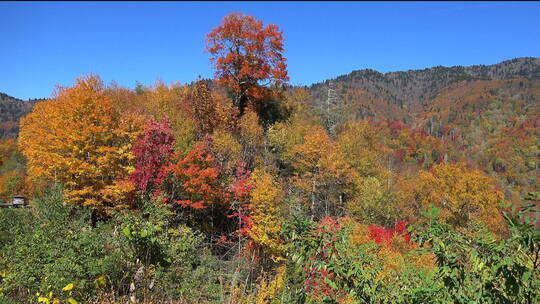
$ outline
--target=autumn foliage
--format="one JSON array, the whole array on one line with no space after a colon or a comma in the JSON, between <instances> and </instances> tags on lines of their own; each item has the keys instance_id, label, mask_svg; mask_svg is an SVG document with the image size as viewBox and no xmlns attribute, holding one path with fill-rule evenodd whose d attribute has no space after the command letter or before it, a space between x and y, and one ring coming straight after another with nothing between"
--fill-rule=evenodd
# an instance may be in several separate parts
<instances>
[{"instance_id":1,"label":"autumn foliage","mask_svg":"<svg viewBox=\"0 0 540 304\"><path fill-rule=\"evenodd\" d=\"M64 184L64 192L67 203L93 207L100 215L105 215L116 209L129 207L130 203L128 197L134 189L127 180L134 169L132 163L134 156L131 151L132 145L141 128L141 122L135 117L125 117L115 110L111 99L106 95L104 86L97 76L80 77L72 88L60 88L53 99L38 103L30 114L21 120L21 128L19 146L28 161L28 174L35 179L42 177Z\"/></svg>"},{"instance_id":2,"label":"autumn foliage","mask_svg":"<svg viewBox=\"0 0 540 304\"><path fill-rule=\"evenodd\" d=\"M38 265L32 272L6 258L0 249L0 301L18 293L33 294L47 290L47 300L40 294L41 302L59 303L48 287L69 284L64 299L78 283L87 289L73 294L111 295L111 301L139 302L136 297L182 303L432 303L444 296L440 303L528 303L521 298L540 298L540 257L537 223L538 195L523 202L518 196L539 185L540 114L536 99L540 82L529 80L471 80L452 82L430 99L432 105L391 103L383 97L390 93L374 85L368 91L328 81L328 99L321 103L320 86L289 88L282 32L275 26L240 13L231 13L205 37L216 79L200 79L188 84L157 82L132 89L113 84L105 85L97 75L79 77L72 87L59 87L51 99L39 102L20 122L19 140L0 140L0 197L5 200L20 194L31 197L31 208L0 214L0 246L11 242L10 253L31 266ZM360 71L354 74L369 86L370 76L394 82L406 76ZM63 257L79 250L97 260L89 263ZM11 224L19 219L17 211L26 212L36 224L20 221L20 236ZM424 109L413 121L408 111ZM331 87L340 95L332 100Z\"/></svg>"},{"instance_id":3,"label":"autumn foliage","mask_svg":"<svg viewBox=\"0 0 540 304\"><path fill-rule=\"evenodd\" d=\"M130 174L130 179L136 186L138 191L144 194L155 189L159 185L161 185L166 177L165 168L169 163L174 151L173 148L175 141L169 120L166 116L162 122L149 122L133 146L133 153L135 157L134 165L136 169Z\"/></svg>"},{"instance_id":4,"label":"autumn foliage","mask_svg":"<svg viewBox=\"0 0 540 304\"><path fill-rule=\"evenodd\" d=\"M174 201L184 207L191 207L197 209L202 209L214 204L221 204L226 202L223 189L220 183L220 170L214 163L215 159L208 151L203 143L199 143L184 157L172 162L165 170L166 174L171 175L174 180L169 193ZM176 184L181 186L177 188Z\"/></svg>"},{"instance_id":5,"label":"autumn foliage","mask_svg":"<svg viewBox=\"0 0 540 304\"><path fill-rule=\"evenodd\" d=\"M215 76L220 84L234 91L234 104L242 114L248 103L274 96L276 94L268 87L281 88L288 80L286 65L286 60L283 56L283 37L277 26L272 24L264 26L262 22L252 17L237 13L228 14L223 20L222 24L212 30L207 36L207 51L212 55L211 60L216 70Z\"/></svg>"}]
</instances>

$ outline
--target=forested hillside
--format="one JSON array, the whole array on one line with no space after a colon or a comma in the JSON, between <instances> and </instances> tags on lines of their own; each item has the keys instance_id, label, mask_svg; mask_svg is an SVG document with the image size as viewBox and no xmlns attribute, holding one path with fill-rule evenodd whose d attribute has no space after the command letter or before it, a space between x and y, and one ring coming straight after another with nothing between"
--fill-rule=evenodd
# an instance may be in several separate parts
<instances>
[{"instance_id":1,"label":"forested hillside","mask_svg":"<svg viewBox=\"0 0 540 304\"><path fill-rule=\"evenodd\" d=\"M540 58L518 58L487 66L480 65L465 67L461 66L447 67L440 66L421 70L415 70L391 72L383 74L373 70L360 70L320 83L311 86L310 90L319 103L326 103L329 88L336 90L338 99L347 104L366 105L373 104L369 111L359 113L361 118L376 117L380 119L402 120L402 122L409 122L418 114L424 112L432 105L432 101L442 90L451 85L478 80L505 80L523 78L529 80L540 79Z\"/></svg>"},{"instance_id":2,"label":"forested hillside","mask_svg":"<svg viewBox=\"0 0 540 304\"><path fill-rule=\"evenodd\" d=\"M396 128L409 130L433 141L438 142L439 148L431 147L422 154L414 153L414 159L420 162L445 160L464 162L498 179L504 189L506 198L516 201L527 192L539 188L540 136L540 58L517 58L490 66L452 67L440 67L382 74L372 70L361 70L309 87L313 106L322 118L325 125L330 131L347 121L369 121L375 124L389 124Z\"/></svg>"},{"instance_id":3,"label":"forested hillside","mask_svg":"<svg viewBox=\"0 0 540 304\"><path fill-rule=\"evenodd\" d=\"M11 122L21 117L19 137L0 140L0 195L8 202L13 195L25 195L31 200L27 209L0 208L0 303L481 303L538 303L540 299L540 108L540 59L520 58L489 66L437 68L383 74L366 69L309 87L290 87L283 35L279 27L240 13L231 13L206 35L206 49L215 72L213 80L194 79L190 84L157 82L132 89L104 83L98 75L81 75L72 86L59 88L53 98L35 103L13 100Z\"/></svg>"},{"instance_id":4,"label":"forested hillside","mask_svg":"<svg viewBox=\"0 0 540 304\"><path fill-rule=\"evenodd\" d=\"M19 130L18 125L19 119L24 116L30 112L33 106L38 100L34 100L24 101L10 96L6 94L0 92L0 139L5 138L15 138L17 135Z\"/></svg>"}]
</instances>

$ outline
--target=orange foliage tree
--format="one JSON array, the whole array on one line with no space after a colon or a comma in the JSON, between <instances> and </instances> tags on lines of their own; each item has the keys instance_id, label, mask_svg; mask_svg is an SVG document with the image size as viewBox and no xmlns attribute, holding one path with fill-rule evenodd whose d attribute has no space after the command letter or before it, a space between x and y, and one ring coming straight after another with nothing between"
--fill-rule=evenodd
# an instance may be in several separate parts
<instances>
[{"instance_id":1,"label":"orange foliage tree","mask_svg":"<svg viewBox=\"0 0 540 304\"><path fill-rule=\"evenodd\" d=\"M215 158L209 153L207 148L204 143L197 143L187 154L186 156L169 165L165 170L174 179L167 181L171 185L164 185L164 188L167 193L168 198L172 198L179 204L184 207L189 207L197 209L204 209L213 204L225 203L227 201L225 193L219 179L220 179L221 169L215 165Z\"/></svg>"},{"instance_id":2,"label":"orange foliage tree","mask_svg":"<svg viewBox=\"0 0 540 304\"><path fill-rule=\"evenodd\" d=\"M64 184L64 193L67 203L93 207L94 216L106 216L114 209L130 207L130 201L127 197L133 189L132 184L126 181L133 169L131 148L142 126L136 116L125 117L115 110L111 99L106 93L102 82L98 76L79 77L72 88L60 88L55 94L55 98L36 104L31 113L20 121L21 129L19 140L19 147L28 160L28 173L33 179L43 178Z\"/></svg>"},{"instance_id":3,"label":"orange foliage tree","mask_svg":"<svg viewBox=\"0 0 540 304\"><path fill-rule=\"evenodd\" d=\"M275 93L269 87L278 88L283 87L288 80L286 65L286 60L283 56L283 40L282 33L276 25L271 24L264 26L262 22L251 16L247 16L240 13L232 13L224 17L222 24L212 30L206 37L207 43L206 50L212 55L211 60L216 70L215 76L220 84L231 89L234 95L234 105L239 109L241 116L248 102L272 97Z\"/></svg>"}]
</instances>

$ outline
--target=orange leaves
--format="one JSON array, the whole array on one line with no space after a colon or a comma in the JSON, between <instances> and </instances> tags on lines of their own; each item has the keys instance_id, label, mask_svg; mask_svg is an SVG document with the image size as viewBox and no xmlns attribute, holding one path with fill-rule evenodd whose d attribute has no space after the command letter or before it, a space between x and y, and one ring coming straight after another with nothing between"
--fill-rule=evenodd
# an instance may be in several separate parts
<instances>
[{"instance_id":1,"label":"orange leaves","mask_svg":"<svg viewBox=\"0 0 540 304\"><path fill-rule=\"evenodd\" d=\"M220 171L215 165L213 156L208 152L203 143L198 143L193 148L186 156L177 162L170 165L165 171L171 174L178 182L182 188L182 193L175 194L168 193L174 197L182 198L176 201L183 206L188 207L192 207L196 209L203 209L214 203L225 203L225 196L219 181Z\"/></svg>"},{"instance_id":2,"label":"orange leaves","mask_svg":"<svg viewBox=\"0 0 540 304\"><path fill-rule=\"evenodd\" d=\"M142 119L135 115L128 121L116 110L99 77L95 76L80 77L72 88L59 88L53 99L38 103L30 114L21 120L21 128L19 146L23 154L27 157L29 175L34 179L42 177L52 181L63 183L66 199L69 203L91 206L102 215L108 214L112 209L123 208L130 204L125 201L131 189L118 181L125 179L133 169L132 162L131 146L141 128Z\"/></svg>"},{"instance_id":3,"label":"orange leaves","mask_svg":"<svg viewBox=\"0 0 540 304\"><path fill-rule=\"evenodd\" d=\"M234 103L242 115L247 102L272 96L274 92L267 87L282 87L288 80L286 68L286 59L282 56L283 48L283 37L277 26L271 24L264 27L262 22L252 17L237 13L232 13L224 17L222 24L212 30L206 37L207 44L206 49L212 56L210 59L216 70L215 76L219 83L231 89L236 95Z\"/></svg>"}]
</instances>

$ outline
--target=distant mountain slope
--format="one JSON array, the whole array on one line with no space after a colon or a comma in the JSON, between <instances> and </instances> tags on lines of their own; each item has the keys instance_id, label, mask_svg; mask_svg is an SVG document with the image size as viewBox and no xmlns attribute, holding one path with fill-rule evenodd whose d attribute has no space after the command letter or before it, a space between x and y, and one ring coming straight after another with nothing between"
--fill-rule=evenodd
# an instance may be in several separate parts
<instances>
[{"instance_id":1,"label":"distant mountain slope","mask_svg":"<svg viewBox=\"0 0 540 304\"><path fill-rule=\"evenodd\" d=\"M540 188L540 58L515 58L493 65L443 67L397 72L381 73L371 70L356 71L309 87L315 107L329 128L346 121L368 119L375 122L385 122L391 125L410 129L435 138L444 148L442 152L451 161L463 161L499 179L507 197L516 201L528 191Z\"/></svg>"},{"instance_id":2,"label":"distant mountain slope","mask_svg":"<svg viewBox=\"0 0 540 304\"><path fill-rule=\"evenodd\" d=\"M26 101L10 96L4 93L0 93L0 138L13 138L17 137L19 129L19 119L24 116L31 111L33 106L39 99L30 100Z\"/></svg>"},{"instance_id":3,"label":"distant mountain slope","mask_svg":"<svg viewBox=\"0 0 540 304\"><path fill-rule=\"evenodd\" d=\"M540 58L526 57L513 59L492 65L478 65L466 67L461 66L445 67L440 66L421 70L416 70L382 73L372 70L358 70L321 83L313 84L309 88L316 101L322 104L327 101L329 88L335 90L341 101L352 106L352 112L357 111L356 115L364 118L375 117L406 122L410 122L414 115L424 111L431 105L430 101L444 88L452 84L465 81L482 80L501 80L521 78L530 79L540 79Z\"/></svg>"}]
</instances>

